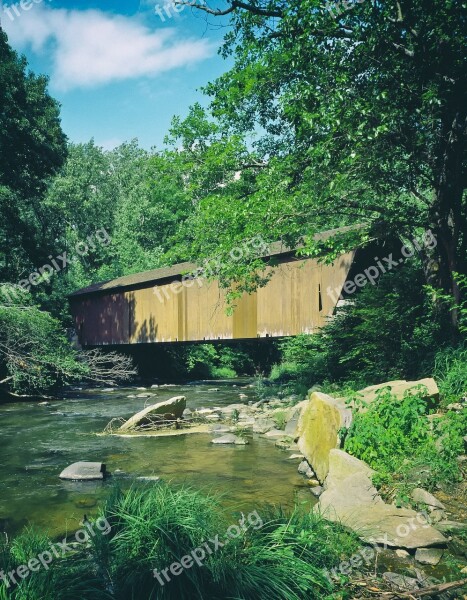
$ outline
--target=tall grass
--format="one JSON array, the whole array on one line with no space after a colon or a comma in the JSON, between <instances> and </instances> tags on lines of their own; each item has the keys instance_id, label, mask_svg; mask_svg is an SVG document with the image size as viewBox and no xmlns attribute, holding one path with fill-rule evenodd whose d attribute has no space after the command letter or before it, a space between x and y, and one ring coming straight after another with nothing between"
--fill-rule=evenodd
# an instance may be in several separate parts
<instances>
[{"instance_id":1,"label":"tall grass","mask_svg":"<svg viewBox=\"0 0 467 600\"><path fill-rule=\"evenodd\" d=\"M172 581L162 584L154 577L153 570L160 572L218 535L221 542L226 542L228 527L238 522L236 517L227 516L214 495L201 493L185 487L177 488L159 484L132 488L126 494L115 490L102 509L102 513L112 526L110 535L97 534L89 547L79 549L64 558L54 560L49 569L33 573L11 589L0 583L0 600L160 600L226 600L295 600L324 598L332 589L322 570L333 567L357 548L357 538L338 525L326 522L320 516L296 510L290 514L268 508L257 508L261 523L250 523L239 536L215 551L209 554L200 566L195 564L175 577L169 572ZM27 530L12 542L4 539L0 545L1 569L14 569L49 547L49 537Z\"/></svg>"},{"instance_id":2,"label":"tall grass","mask_svg":"<svg viewBox=\"0 0 467 600\"><path fill-rule=\"evenodd\" d=\"M467 395L467 346L465 344L456 348L450 347L441 350L436 354L435 363L434 376L439 386L441 393L447 401L459 400L462 395Z\"/></svg>"}]
</instances>

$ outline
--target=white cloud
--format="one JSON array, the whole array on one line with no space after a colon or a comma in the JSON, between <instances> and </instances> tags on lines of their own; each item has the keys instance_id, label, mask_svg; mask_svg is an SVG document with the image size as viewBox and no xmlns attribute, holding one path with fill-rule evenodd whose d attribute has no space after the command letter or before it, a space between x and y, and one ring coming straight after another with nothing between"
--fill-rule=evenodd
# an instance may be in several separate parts
<instances>
[{"instance_id":1,"label":"white cloud","mask_svg":"<svg viewBox=\"0 0 467 600\"><path fill-rule=\"evenodd\" d=\"M49 53L52 63L51 84L57 89L64 91L79 87L94 87L112 82L147 76L154 76L162 72L194 64L214 54L215 48L205 39L180 39L175 29L163 29L153 31L137 19L95 10L77 10L53 9L41 4L35 4L30 12L24 12L12 22L3 18L3 25L13 46L20 49L29 46L36 52Z\"/></svg>"}]
</instances>

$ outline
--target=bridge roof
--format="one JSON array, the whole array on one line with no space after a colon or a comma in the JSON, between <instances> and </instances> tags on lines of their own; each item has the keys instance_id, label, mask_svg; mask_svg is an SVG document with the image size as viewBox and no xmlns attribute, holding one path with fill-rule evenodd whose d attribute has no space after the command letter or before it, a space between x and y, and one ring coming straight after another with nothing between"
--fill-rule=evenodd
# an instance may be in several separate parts
<instances>
[{"instance_id":1,"label":"bridge roof","mask_svg":"<svg viewBox=\"0 0 467 600\"><path fill-rule=\"evenodd\" d=\"M126 289L142 287L150 283L152 284L161 283L165 280L171 280L195 270L201 266L190 262L184 262L170 266L124 276L115 279L97 283L78 290L69 295L70 298L86 295L109 292L117 292ZM302 246L301 244L294 248L287 247L282 241L269 244L269 250L262 258L267 258L273 256L284 256L292 254ZM338 233L346 233L360 226L350 226L326 231L315 235L315 241L324 240Z\"/></svg>"}]
</instances>

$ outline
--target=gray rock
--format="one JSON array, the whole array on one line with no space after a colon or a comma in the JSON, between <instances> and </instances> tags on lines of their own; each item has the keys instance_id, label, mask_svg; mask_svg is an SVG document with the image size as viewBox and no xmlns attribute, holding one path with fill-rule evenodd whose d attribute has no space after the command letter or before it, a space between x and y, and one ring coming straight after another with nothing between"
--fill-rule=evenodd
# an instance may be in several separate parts
<instances>
[{"instance_id":1,"label":"gray rock","mask_svg":"<svg viewBox=\"0 0 467 600\"><path fill-rule=\"evenodd\" d=\"M102 389L102 392L113 392L116 390L113 388L106 388Z\"/></svg>"},{"instance_id":2,"label":"gray rock","mask_svg":"<svg viewBox=\"0 0 467 600\"><path fill-rule=\"evenodd\" d=\"M106 472L106 468L105 464L97 462L76 462L66 468L60 473L59 478L66 480L83 481L100 480L104 479Z\"/></svg>"},{"instance_id":3,"label":"gray rock","mask_svg":"<svg viewBox=\"0 0 467 600\"><path fill-rule=\"evenodd\" d=\"M119 431L127 431L139 426L145 425L151 423L155 419L162 419L168 417L172 419L182 418L181 417L186 407L186 396L177 396L165 401L148 407L137 413L127 421L120 427Z\"/></svg>"},{"instance_id":4,"label":"gray rock","mask_svg":"<svg viewBox=\"0 0 467 600\"><path fill-rule=\"evenodd\" d=\"M147 389L146 387L137 387L136 389L140 391L143 391Z\"/></svg>"},{"instance_id":5,"label":"gray rock","mask_svg":"<svg viewBox=\"0 0 467 600\"><path fill-rule=\"evenodd\" d=\"M303 460L304 458L302 454L301 454L296 453L291 455L287 458L290 460Z\"/></svg>"},{"instance_id":6,"label":"gray rock","mask_svg":"<svg viewBox=\"0 0 467 600\"><path fill-rule=\"evenodd\" d=\"M410 557L410 553L403 549L396 549L395 554L400 558L406 558Z\"/></svg>"},{"instance_id":7,"label":"gray rock","mask_svg":"<svg viewBox=\"0 0 467 600\"><path fill-rule=\"evenodd\" d=\"M263 437L270 439L280 439L284 437L284 431L278 430L276 429L272 429L263 435Z\"/></svg>"},{"instance_id":8,"label":"gray rock","mask_svg":"<svg viewBox=\"0 0 467 600\"><path fill-rule=\"evenodd\" d=\"M324 491L322 486L316 486L310 488L310 492L316 497L319 497L323 492Z\"/></svg>"},{"instance_id":9,"label":"gray rock","mask_svg":"<svg viewBox=\"0 0 467 600\"><path fill-rule=\"evenodd\" d=\"M253 432L255 433L264 434L271 430L275 428L275 424L273 420L266 418L261 418L256 420L254 425L253 426Z\"/></svg>"},{"instance_id":10,"label":"gray rock","mask_svg":"<svg viewBox=\"0 0 467 600\"><path fill-rule=\"evenodd\" d=\"M415 558L418 562L422 564L433 565L437 565L440 561L442 557L444 552L442 549L432 548L418 548L415 554Z\"/></svg>"},{"instance_id":11,"label":"gray rock","mask_svg":"<svg viewBox=\"0 0 467 600\"><path fill-rule=\"evenodd\" d=\"M153 384L152 386L151 384L151 389L155 389L159 388L159 385L157 384Z\"/></svg>"},{"instance_id":12,"label":"gray rock","mask_svg":"<svg viewBox=\"0 0 467 600\"><path fill-rule=\"evenodd\" d=\"M248 441L242 438L231 433L225 435L218 438L213 439L212 442L214 444L227 444L244 445L248 444Z\"/></svg>"},{"instance_id":13,"label":"gray rock","mask_svg":"<svg viewBox=\"0 0 467 600\"><path fill-rule=\"evenodd\" d=\"M428 524L426 518L420 518L420 514L413 510L395 507L384 503L371 481L373 471L362 461L338 449L331 449L329 459L329 472L324 484L325 490L319 501L319 511L329 520L338 521L356 531L363 540L371 543L375 542L392 547L409 549L443 545L448 541L438 530Z\"/></svg>"},{"instance_id":14,"label":"gray rock","mask_svg":"<svg viewBox=\"0 0 467 600\"><path fill-rule=\"evenodd\" d=\"M419 588L419 584L416 578L409 577L395 573L391 572L384 572L383 575L383 579L389 583L390 585L405 591L414 591Z\"/></svg>"},{"instance_id":15,"label":"gray rock","mask_svg":"<svg viewBox=\"0 0 467 600\"><path fill-rule=\"evenodd\" d=\"M440 501L427 491L421 488L415 488L411 493L411 498L416 502L422 503L428 505L428 506L437 508L444 509L445 507Z\"/></svg>"},{"instance_id":16,"label":"gray rock","mask_svg":"<svg viewBox=\"0 0 467 600\"><path fill-rule=\"evenodd\" d=\"M211 413L213 414L208 415L207 414L205 418L209 421L218 421L222 418L216 413Z\"/></svg>"},{"instance_id":17,"label":"gray rock","mask_svg":"<svg viewBox=\"0 0 467 600\"><path fill-rule=\"evenodd\" d=\"M210 431L213 433L219 434L224 433L229 433L232 431L231 427L223 425L216 425L212 427L211 427Z\"/></svg>"},{"instance_id":18,"label":"gray rock","mask_svg":"<svg viewBox=\"0 0 467 600\"><path fill-rule=\"evenodd\" d=\"M185 417L190 417L193 413L193 411L188 408L187 408L183 411L182 416Z\"/></svg>"},{"instance_id":19,"label":"gray rock","mask_svg":"<svg viewBox=\"0 0 467 600\"><path fill-rule=\"evenodd\" d=\"M304 475L310 470L311 470L311 468L309 464L306 460L302 460L298 467L298 473Z\"/></svg>"},{"instance_id":20,"label":"gray rock","mask_svg":"<svg viewBox=\"0 0 467 600\"><path fill-rule=\"evenodd\" d=\"M467 523L458 522L446 520L447 521L441 521L436 523L435 528L443 533L454 533L459 531L463 531L467 530Z\"/></svg>"}]
</instances>

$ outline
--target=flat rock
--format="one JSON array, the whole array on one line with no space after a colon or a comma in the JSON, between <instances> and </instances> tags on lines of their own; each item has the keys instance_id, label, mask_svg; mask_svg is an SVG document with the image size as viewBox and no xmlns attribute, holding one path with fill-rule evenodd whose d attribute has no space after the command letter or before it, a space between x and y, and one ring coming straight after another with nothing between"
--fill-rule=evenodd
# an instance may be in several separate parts
<instances>
[{"instance_id":1,"label":"flat rock","mask_svg":"<svg viewBox=\"0 0 467 600\"><path fill-rule=\"evenodd\" d=\"M275 429L275 424L273 420L271 419L265 418L261 418L256 420L253 426L253 432L255 433L264 434L273 429Z\"/></svg>"},{"instance_id":2,"label":"flat rock","mask_svg":"<svg viewBox=\"0 0 467 600\"><path fill-rule=\"evenodd\" d=\"M439 563L444 553L443 549L433 548L418 548L415 554L415 558L419 563L424 564L436 566Z\"/></svg>"},{"instance_id":3,"label":"flat rock","mask_svg":"<svg viewBox=\"0 0 467 600\"><path fill-rule=\"evenodd\" d=\"M132 430L136 427L151 423L154 418L167 416L173 419L181 418L186 406L186 396L176 396L164 402L159 403L150 406L137 413L122 425L119 430L120 432Z\"/></svg>"},{"instance_id":4,"label":"flat rock","mask_svg":"<svg viewBox=\"0 0 467 600\"><path fill-rule=\"evenodd\" d=\"M453 533L467 530L467 523L457 522L455 521L446 520L435 523L435 528L444 533Z\"/></svg>"},{"instance_id":5,"label":"flat rock","mask_svg":"<svg viewBox=\"0 0 467 600\"><path fill-rule=\"evenodd\" d=\"M395 550L396 555L400 558L406 558L410 557L410 553L403 549L401 549L400 548Z\"/></svg>"},{"instance_id":6,"label":"flat rock","mask_svg":"<svg viewBox=\"0 0 467 600\"><path fill-rule=\"evenodd\" d=\"M211 427L210 431L213 433L219 434L224 433L231 433L232 430L231 427L223 425L216 425L212 427Z\"/></svg>"},{"instance_id":7,"label":"flat rock","mask_svg":"<svg viewBox=\"0 0 467 600\"><path fill-rule=\"evenodd\" d=\"M280 439L284 437L284 431L282 431L277 429L273 429L263 434L263 437L270 439Z\"/></svg>"},{"instance_id":8,"label":"flat rock","mask_svg":"<svg viewBox=\"0 0 467 600\"><path fill-rule=\"evenodd\" d=\"M225 435L218 438L213 439L212 442L214 444L227 444L244 445L248 444L248 441L242 438L231 433Z\"/></svg>"},{"instance_id":9,"label":"flat rock","mask_svg":"<svg viewBox=\"0 0 467 600\"><path fill-rule=\"evenodd\" d=\"M134 396L137 398L148 398L156 396L154 395L156 394L148 393L141 393Z\"/></svg>"},{"instance_id":10,"label":"flat rock","mask_svg":"<svg viewBox=\"0 0 467 600\"><path fill-rule=\"evenodd\" d=\"M401 590L408 591L414 591L419 589L419 584L417 579L410 577L391 572L384 572L383 575L383 579L393 586Z\"/></svg>"},{"instance_id":11,"label":"flat rock","mask_svg":"<svg viewBox=\"0 0 467 600\"><path fill-rule=\"evenodd\" d=\"M329 455L329 472L324 484L324 491L320 498L318 506L321 513L328 520L340 522L354 530L365 542L383 544L392 547L399 547L410 549L440 545L445 545L447 540L440 532L430 525L424 517L413 510L401 508L385 504L371 481L373 471L363 462L338 449L332 449Z\"/></svg>"},{"instance_id":12,"label":"flat rock","mask_svg":"<svg viewBox=\"0 0 467 600\"><path fill-rule=\"evenodd\" d=\"M426 378L417 381L395 380L376 385L370 386L358 391L358 395L362 398L364 402L369 403L373 402L376 398L379 392L384 389L389 388L392 395L401 400L407 392L414 394L419 393L418 386L424 386L425 390L422 392L422 396L428 400L432 400L432 404L436 404L439 400L439 389L434 379L430 378Z\"/></svg>"},{"instance_id":13,"label":"flat rock","mask_svg":"<svg viewBox=\"0 0 467 600\"><path fill-rule=\"evenodd\" d=\"M303 460L304 456L301 454L296 453L291 455L287 458L290 460Z\"/></svg>"},{"instance_id":14,"label":"flat rock","mask_svg":"<svg viewBox=\"0 0 467 600\"><path fill-rule=\"evenodd\" d=\"M411 493L411 498L416 502L425 504L431 507L439 508L441 509L445 509L444 503L442 503L429 492L421 488L415 488Z\"/></svg>"},{"instance_id":15,"label":"flat rock","mask_svg":"<svg viewBox=\"0 0 467 600\"><path fill-rule=\"evenodd\" d=\"M105 464L97 462L77 462L70 465L59 474L60 479L69 480L80 481L103 480L106 473L106 468Z\"/></svg>"}]
</instances>

